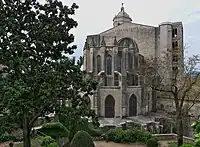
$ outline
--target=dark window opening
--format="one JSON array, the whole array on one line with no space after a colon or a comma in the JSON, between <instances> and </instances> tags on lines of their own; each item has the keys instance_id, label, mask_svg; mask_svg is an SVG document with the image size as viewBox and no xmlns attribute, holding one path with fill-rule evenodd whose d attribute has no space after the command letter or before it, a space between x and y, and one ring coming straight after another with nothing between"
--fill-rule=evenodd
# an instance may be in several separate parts
<instances>
[{"instance_id":1,"label":"dark window opening","mask_svg":"<svg viewBox=\"0 0 200 147\"><path fill-rule=\"evenodd\" d=\"M172 47L173 49L177 49L178 45L178 41L174 41L176 42L172 42Z\"/></svg>"},{"instance_id":2,"label":"dark window opening","mask_svg":"<svg viewBox=\"0 0 200 147\"><path fill-rule=\"evenodd\" d=\"M111 75L112 73L112 58L109 54L106 59L106 68L107 72L106 70L107 74L107 75Z\"/></svg>"},{"instance_id":3,"label":"dark window opening","mask_svg":"<svg viewBox=\"0 0 200 147\"><path fill-rule=\"evenodd\" d=\"M101 56L99 54L97 57L97 72L98 74L101 70Z\"/></svg>"},{"instance_id":4,"label":"dark window opening","mask_svg":"<svg viewBox=\"0 0 200 147\"><path fill-rule=\"evenodd\" d=\"M136 54L134 57L134 63L135 69L138 69L138 56Z\"/></svg>"},{"instance_id":5,"label":"dark window opening","mask_svg":"<svg viewBox=\"0 0 200 147\"><path fill-rule=\"evenodd\" d=\"M117 60L116 67L117 65L117 71L120 72L121 72L121 64L122 60L121 62L122 58L122 51L118 51Z\"/></svg>"},{"instance_id":6,"label":"dark window opening","mask_svg":"<svg viewBox=\"0 0 200 147\"><path fill-rule=\"evenodd\" d=\"M176 37L177 35L177 28L176 28L172 30L172 37Z\"/></svg>"},{"instance_id":7,"label":"dark window opening","mask_svg":"<svg viewBox=\"0 0 200 147\"><path fill-rule=\"evenodd\" d=\"M131 53L129 51L128 56L128 68L131 70L133 67L133 57Z\"/></svg>"},{"instance_id":8,"label":"dark window opening","mask_svg":"<svg viewBox=\"0 0 200 147\"><path fill-rule=\"evenodd\" d=\"M173 74L177 74L178 72L178 67L174 66L173 68L172 66Z\"/></svg>"},{"instance_id":9,"label":"dark window opening","mask_svg":"<svg viewBox=\"0 0 200 147\"><path fill-rule=\"evenodd\" d=\"M138 75L129 75L128 73L127 78L127 85L130 86L138 86L138 84L139 80Z\"/></svg>"},{"instance_id":10,"label":"dark window opening","mask_svg":"<svg viewBox=\"0 0 200 147\"><path fill-rule=\"evenodd\" d=\"M119 76L116 72L114 75L114 86L119 86Z\"/></svg>"},{"instance_id":11,"label":"dark window opening","mask_svg":"<svg viewBox=\"0 0 200 147\"><path fill-rule=\"evenodd\" d=\"M176 55L174 55L172 59L174 63L175 62L178 62L178 56Z\"/></svg>"}]
</instances>

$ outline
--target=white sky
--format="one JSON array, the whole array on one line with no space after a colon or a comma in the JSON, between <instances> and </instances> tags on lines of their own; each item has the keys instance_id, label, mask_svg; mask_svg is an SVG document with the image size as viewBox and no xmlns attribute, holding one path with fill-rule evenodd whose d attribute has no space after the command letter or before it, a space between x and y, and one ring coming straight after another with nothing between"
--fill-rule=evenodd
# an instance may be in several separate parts
<instances>
[{"instance_id":1,"label":"white sky","mask_svg":"<svg viewBox=\"0 0 200 147\"><path fill-rule=\"evenodd\" d=\"M115 15L120 11L121 3L124 3L125 11L133 18L133 22L156 26L162 22L169 21L183 21L184 27L184 33L185 43L191 45L189 53L191 54L195 53L199 53L198 45L199 47L200 45L200 0L60 0L65 4L70 6L74 1L79 7L74 17L76 21L78 21L79 26L72 31L75 35L75 44L79 45L75 55L77 56L82 55L82 49L87 35L97 34L112 27L112 20ZM41 0L39 1L45 1Z\"/></svg>"}]
</instances>

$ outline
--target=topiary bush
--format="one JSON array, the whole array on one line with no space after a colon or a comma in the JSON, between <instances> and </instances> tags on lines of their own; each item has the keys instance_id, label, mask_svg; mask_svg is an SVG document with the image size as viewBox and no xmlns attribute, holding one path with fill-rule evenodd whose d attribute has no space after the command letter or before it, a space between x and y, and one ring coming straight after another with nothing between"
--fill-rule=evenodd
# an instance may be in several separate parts
<instances>
[{"instance_id":1,"label":"topiary bush","mask_svg":"<svg viewBox=\"0 0 200 147\"><path fill-rule=\"evenodd\" d=\"M54 139L56 139L56 137L69 137L69 132L63 124L59 122L50 122L52 123L47 123L43 125L41 129L38 130L44 133L44 134L53 138Z\"/></svg>"},{"instance_id":2,"label":"topiary bush","mask_svg":"<svg viewBox=\"0 0 200 147\"><path fill-rule=\"evenodd\" d=\"M91 137L86 131L78 131L74 136L71 142L70 147L95 147L95 146Z\"/></svg>"},{"instance_id":3,"label":"topiary bush","mask_svg":"<svg viewBox=\"0 0 200 147\"><path fill-rule=\"evenodd\" d=\"M41 146L44 147L59 147L58 143L54 140L56 139L54 139L49 136L44 136L46 137L41 137Z\"/></svg>"},{"instance_id":4,"label":"topiary bush","mask_svg":"<svg viewBox=\"0 0 200 147\"><path fill-rule=\"evenodd\" d=\"M147 147L158 147L159 146L158 141L156 138L152 138L148 140L147 143Z\"/></svg>"},{"instance_id":5,"label":"topiary bush","mask_svg":"<svg viewBox=\"0 0 200 147\"><path fill-rule=\"evenodd\" d=\"M125 130L118 128L114 129L112 129L107 132L106 134L108 138L109 141L113 141L118 143L129 142L136 142L147 143L147 139L148 140L152 138L152 136L149 132L137 130L138 129L129 129Z\"/></svg>"}]
</instances>

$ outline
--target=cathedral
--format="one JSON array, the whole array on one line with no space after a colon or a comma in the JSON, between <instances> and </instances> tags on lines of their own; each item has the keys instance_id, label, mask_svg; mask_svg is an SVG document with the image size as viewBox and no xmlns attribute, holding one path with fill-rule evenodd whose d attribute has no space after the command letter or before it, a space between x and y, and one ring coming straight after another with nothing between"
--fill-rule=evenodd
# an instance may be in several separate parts
<instances>
[{"instance_id":1,"label":"cathedral","mask_svg":"<svg viewBox=\"0 0 200 147\"><path fill-rule=\"evenodd\" d=\"M123 4L120 11L113 19L113 27L98 34L87 36L83 51L84 55L84 62L83 69L86 73L88 77L92 78L98 81L98 88L94 95L90 97L90 105L95 111L98 116L104 118L121 118L132 117L140 115L144 115L149 112L154 111L160 106L158 97L155 91L149 87L145 87L145 78L142 74L142 67L144 66L145 60L151 57L163 57L163 52L167 52L171 48L172 60L168 62L171 64L171 71L165 75L169 75L176 69L176 64L179 58L178 55L182 52L183 44L183 29L182 22L166 22L162 23L157 26L151 26L142 24L134 23L131 17L126 13Z\"/></svg>"}]
</instances>

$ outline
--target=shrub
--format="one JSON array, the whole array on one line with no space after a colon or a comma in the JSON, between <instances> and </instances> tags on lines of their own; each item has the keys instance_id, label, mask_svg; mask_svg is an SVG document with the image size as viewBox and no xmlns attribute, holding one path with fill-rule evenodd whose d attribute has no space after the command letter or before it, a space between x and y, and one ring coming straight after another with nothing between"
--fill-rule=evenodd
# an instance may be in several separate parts
<instances>
[{"instance_id":1,"label":"shrub","mask_svg":"<svg viewBox=\"0 0 200 147\"><path fill-rule=\"evenodd\" d=\"M198 132L199 134L200 130L200 123L198 123L195 128L195 132Z\"/></svg>"},{"instance_id":2,"label":"shrub","mask_svg":"<svg viewBox=\"0 0 200 147\"><path fill-rule=\"evenodd\" d=\"M190 144L184 144L180 147L194 147L194 145Z\"/></svg>"},{"instance_id":3,"label":"shrub","mask_svg":"<svg viewBox=\"0 0 200 147\"><path fill-rule=\"evenodd\" d=\"M59 136L60 137L69 137L69 132L62 123L58 122L50 122L52 123L48 123L44 124L40 130L42 132L48 136L50 136L54 139Z\"/></svg>"},{"instance_id":4,"label":"shrub","mask_svg":"<svg viewBox=\"0 0 200 147\"><path fill-rule=\"evenodd\" d=\"M112 129L107 132L107 136L109 141L113 141L118 143L127 142L136 142L136 141L138 142L147 143L147 139L148 140L152 138L152 135L148 132L142 131L135 129L133 130L129 129L125 130L117 128L116 129Z\"/></svg>"},{"instance_id":5,"label":"shrub","mask_svg":"<svg viewBox=\"0 0 200 147\"><path fill-rule=\"evenodd\" d=\"M105 126L101 127L102 132L105 133L112 129L115 129L117 127L113 126Z\"/></svg>"},{"instance_id":6,"label":"shrub","mask_svg":"<svg viewBox=\"0 0 200 147\"><path fill-rule=\"evenodd\" d=\"M52 138L49 136L44 136L46 137L42 137L41 140L42 141L41 146L44 147L59 147L57 142Z\"/></svg>"},{"instance_id":7,"label":"shrub","mask_svg":"<svg viewBox=\"0 0 200 147\"><path fill-rule=\"evenodd\" d=\"M136 129L135 128L134 133L135 137L137 142L146 143L147 143L148 140L152 138L152 134L146 131L143 131Z\"/></svg>"},{"instance_id":8,"label":"shrub","mask_svg":"<svg viewBox=\"0 0 200 147\"><path fill-rule=\"evenodd\" d=\"M156 138L152 138L148 140L147 143L147 147L158 147L158 140Z\"/></svg>"},{"instance_id":9,"label":"shrub","mask_svg":"<svg viewBox=\"0 0 200 147\"><path fill-rule=\"evenodd\" d=\"M4 142L12 140L15 140L15 137L7 133L3 133L5 134L0 135L0 142Z\"/></svg>"},{"instance_id":10,"label":"shrub","mask_svg":"<svg viewBox=\"0 0 200 147\"><path fill-rule=\"evenodd\" d=\"M91 137L87 132L83 131L78 131L74 136L71 142L70 147L95 147L95 146Z\"/></svg>"},{"instance_id":11,"label":"shrub","mask_svg":"<svg viewBox=\"0 0 200 147\"><path fill-rule=\"evenodd\" d=\"M100 137L103 133L101 129L97 128L98 129L91 127L89 127L88 130L85 131L87 132L93 137Z\"/></svg>"}]
</instances>

